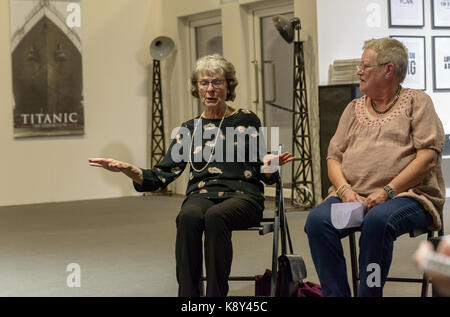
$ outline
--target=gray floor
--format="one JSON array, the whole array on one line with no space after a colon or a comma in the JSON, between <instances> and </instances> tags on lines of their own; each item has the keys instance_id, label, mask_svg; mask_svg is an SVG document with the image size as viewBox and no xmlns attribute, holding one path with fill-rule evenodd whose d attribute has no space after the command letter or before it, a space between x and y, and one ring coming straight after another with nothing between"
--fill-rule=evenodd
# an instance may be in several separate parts
<instances>
[{"instance_id":1,"label":"gray floor","mask_svg":"<svg viewBox=\"0 0 450 317\"><path fill-rule=\"evenodd\" d=\"M174 256L175 220L183 197L144 196L111 199L5 207L0 207L0 296L177 296ZM272 235L260 236L255 232L237 232L233 233L234 253L232 275L247 275L263 274L266 268L271 268ZM396 242L390 275L420 277L419 273L412 262L411 256L424 236L413 239L403 235ZM306 237L302 229L308 212L292 210L287 214L295 251L304 257L308 272L307 280L318 283L318 279L310 255ZM387 283L384 296L419 296L421 287L417 284ZM254 292L254 282L230 282L230 296L252 296ZM78 263L81 269L81 287L69 288L65 280L73 273L65 270L70 263ZM448 200L445 214L446 232L450 232L448 206ZM342 242L348 258L348 238ZM271 212L265 216L271 217Z\"/></svg>"}]
</instances>

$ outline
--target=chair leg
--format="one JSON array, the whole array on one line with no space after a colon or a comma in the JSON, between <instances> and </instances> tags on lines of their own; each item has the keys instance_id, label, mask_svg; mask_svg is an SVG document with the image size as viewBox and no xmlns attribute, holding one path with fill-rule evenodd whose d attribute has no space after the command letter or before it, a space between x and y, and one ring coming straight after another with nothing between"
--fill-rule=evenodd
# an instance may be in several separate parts
<instances>
[{"instance_id":1,"label":"chair leg","mask_svg":"<svg viewBox=\"0 0 450 317\"><path fill-rule=\"evenodd\" d=\"M200 286L199 284L200 288L200 297L204 297L206 293L205 286L206 281L205 281L203 273L203 266L202 268L202 272L200 280Z\"/></svg>"},{"instance_id":2,"label":"chair leg","mask_svg":"<svg viewBox=\"0 0 450 317\"><path fill-rule=\"evenodd\" d=\"M349 236L350 251L352 278L353 293L354 297L356 297L358 293L358 289L359 271L356 250L355 233L351 233Z\"/></svg>"},{"instance_id":3,"label":"chair leg","mask_svg":"<svg viewBox=\"0 0 450 317\"><path fill-rule=\"evenodd\" d=\"M427 279L424 273L423 275L422 287L421 292L421 297L427 297L428 291L429 282L428 277Z\"/></svg>"},{"instance_id":4,"label":"chair leg","mask_svg":"<svg viewBox=\"0 0 450 317\"><path fill-rule=\"evenodd\" d=\"M278 243L279 233L279 217L275 216L274 223L273 240L273 244L272 265L272 272L271 281L270 296L275 298L276 292L277 269L278 253L278 247L279 241Z\"/></svg>"}]
</instances>

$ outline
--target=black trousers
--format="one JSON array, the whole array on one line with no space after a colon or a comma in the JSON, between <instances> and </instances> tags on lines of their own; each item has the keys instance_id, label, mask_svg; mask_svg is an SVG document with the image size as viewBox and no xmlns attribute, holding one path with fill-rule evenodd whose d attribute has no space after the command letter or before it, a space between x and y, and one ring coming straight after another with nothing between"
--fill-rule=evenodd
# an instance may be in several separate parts
<instances>
[{"instance_id":1,"label":"black trousers","mask_svg":"<svg viewBox=\"0 0 450 317\"><path fill-rule=\"evenodd\" d=\"M228 278L230 274L233 253L231 236L232 231L257 225L261 219L262 211L249 201L238 198L217 199L213 200L202 198L192 198L185 201L176 220L177 225L176 250L176 270L179 287L178 295L182 297L191 297L200 296L200 283L203 257L202 239L203 231L205 235L205 260L207 284L206 296L225 297L229 291Z\"/></svg>"}]
</instances>

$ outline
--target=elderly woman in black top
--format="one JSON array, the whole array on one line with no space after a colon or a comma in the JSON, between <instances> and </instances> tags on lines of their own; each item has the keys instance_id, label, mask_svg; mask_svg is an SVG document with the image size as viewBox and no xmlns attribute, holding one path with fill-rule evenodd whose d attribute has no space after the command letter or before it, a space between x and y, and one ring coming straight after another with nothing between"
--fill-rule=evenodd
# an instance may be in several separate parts
<instances>
[{"instance_id":1,"label":"elderly woman in black top","mask_svg":"<svg viewBox=\"0 0 450 317\"><path fill-rule=\"evenodd\" d=\"M178 296L199 296L202 265L202 236L205 232L205 259L207 283L206 296L226 296L228 292L228 281L232 260L232 247L231 232L237 229L249 227L259 224L264 207L264 187L261 181L271 185L277 176L270 168L275 161L280 166L295 159L288 152L262 160L258 149L263 142L260 129L261 123L257 116L249 110L232 108L225 102L235 100L235 88L238 84L235 75L234 66L222 57L216 54L203 57L198 60L191 77L192 95L200 99L205 108L201 116L183 123L176 134L164 159L152 169L142 169L121 161L99 158L89 160L90 165L101 167L113 172L122 172L132 179L136 190L142 192L153 191L165 187L182 173L188 163L190 165L189 180L186 196L177 219L176 256L176 270L179 287Z\"/></svg>"}]
</instances>

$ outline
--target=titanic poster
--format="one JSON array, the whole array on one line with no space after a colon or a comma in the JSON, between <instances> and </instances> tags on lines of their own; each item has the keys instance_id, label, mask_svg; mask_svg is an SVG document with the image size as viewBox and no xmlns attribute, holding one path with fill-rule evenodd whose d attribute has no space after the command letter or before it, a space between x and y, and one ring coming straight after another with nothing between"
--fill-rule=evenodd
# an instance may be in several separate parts
<instances>
[{"instance_id":1,"label":"titanic poster","mask_svg":"<svg viewBox=\"0 0 450 317\"><path fill-rule=\"evenodd\" d=\"M82 73L81 34L81 13L80 0L10 0L11 46L12 76L13 96L14 134L16 138L25 137L67 135L77 135L84 134L84 119Z\"/></svg>"}]
</instances>

